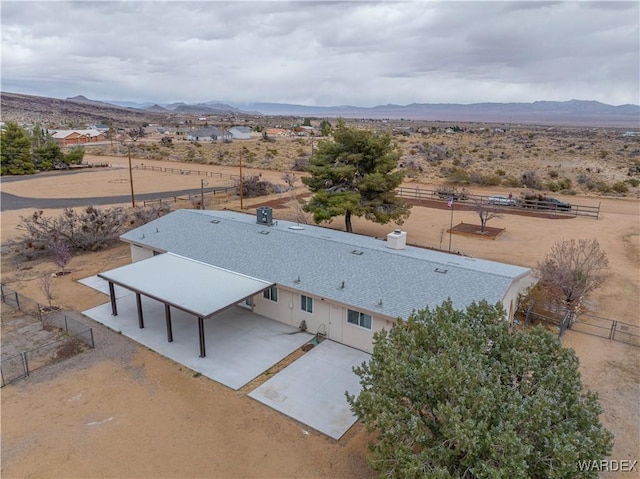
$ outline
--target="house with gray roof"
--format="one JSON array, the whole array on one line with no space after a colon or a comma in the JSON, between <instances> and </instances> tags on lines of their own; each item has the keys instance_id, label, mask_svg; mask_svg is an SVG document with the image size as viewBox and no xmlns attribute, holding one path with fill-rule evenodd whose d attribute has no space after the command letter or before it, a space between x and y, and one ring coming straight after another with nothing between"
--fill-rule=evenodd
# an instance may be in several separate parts
<instances>
[{"instance_id":1,"label":"house with gray roof","mask_svg":"<svg viewBox=\"0 0 640 479\"><path fill-rule=\"evenodd\" d=\"M515 312L518 294L535 282L531 269L481 259L459 256L407 245L407 233L398 229L390 233L385 240L314 226L273 219L271 208L257 208L256 215L228 211L178 210L122 235L121 239L130 244L132 264L98 275L110 283L129 288L194 314L200 319L210 317L223 309L240 304L263 316L297 327L304 324L309 332L322 334L332 340L371 353L373 332L393 327L397 318L407 318L413 311L427 307L434 308L449 297L458 310L483 299L493 304L502 303L510 319ZM112 304L116 315L115 298L112 294ZM205 352L201 339L201 356Z\"/></svg>"},{"instance_id":2,"label":"house with gray roof","mask_svg":"<svg viewBox=\"0 0 640 479\"><path fill-rule=\"evenodd\" d=\"M252 135L252 130L250 127L242 126L234 126L227 131L233 139L243 140L241 139L251 139Z\"/></svg>"},{"instance_id":3,"label":"house with gray roof","mask_svg":"<svg viewBox=\"0 0 640 479\"><path fill-rule=\"evenodd\" d=\"M191 141L215 141L222 138L222 133L220 129L216 127L206 127L190 131L187 134L187 139Z\"/></svg>"}]
</instances>

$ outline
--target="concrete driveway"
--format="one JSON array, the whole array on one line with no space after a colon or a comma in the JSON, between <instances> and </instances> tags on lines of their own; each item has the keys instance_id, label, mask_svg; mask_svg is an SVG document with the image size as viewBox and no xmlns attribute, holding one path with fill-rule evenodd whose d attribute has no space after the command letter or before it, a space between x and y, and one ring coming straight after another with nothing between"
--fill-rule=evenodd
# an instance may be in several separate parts
<instances>
[{"instance_id":1,"label":"concrete driveway","mask_svg":"<svg viewBox=\"0 0 640 479\"><path fill-rule=\"evenodd\" d=\"M351 369L370 360L369 354L329 340L325 340L249 394L253 398L312 428L338 440L357 420L351 411L346 400L345 391L355 395L361 391L359 379Z\"/></svg>"}]
</instances>

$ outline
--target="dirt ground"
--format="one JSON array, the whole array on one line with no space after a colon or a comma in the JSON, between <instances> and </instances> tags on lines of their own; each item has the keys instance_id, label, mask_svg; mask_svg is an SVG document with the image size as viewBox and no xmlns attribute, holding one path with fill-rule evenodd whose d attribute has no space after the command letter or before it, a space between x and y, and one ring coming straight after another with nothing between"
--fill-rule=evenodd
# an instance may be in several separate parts
<instances>
[{"instance_id":1,"label":"dirt ground","mask_svg":"<svg viewBox=\"0 0 640 479\"><path fill-rule=\"evenodd\" d=\"M339 441L334 441L250 399L244 391L232 391L192 372L93 322L97 348L43 370L2 390L2 477L188 478L205 477L319 477L362 478L374 476L365 462L367 434L358 423ZM572 204L601 205L600 219L580 217L559 221L508 214L490 221L489 226L505 230L493 240L453 234L451 249L471 256L533 267L547 252L558 239L596 237L609 257L611 274L606 284L588 299L587 307L597 315L640 325L640 205L639 200L573 196ZM611 459L639 459L640 433L638 402L640 395L640 348L569 331L564 339L565 346L574 348L581 360L581 370L585 386L598 392L604 409L603 422L617 436ZM123 195L130 191L127 177L120 168L1 183L3 191L26 197L71 197ZM76 280L130 262L128 248L120 245L105 251L74 256L68 266L72 274L55 279L54 302L61 307L81 311L107 301L106 297L81 285ZM451 211L415 206L403 227L411 244L447 249ZM2 264L2 281L26 295L44 302L37 277L55 270L54 264L43 260L19 264L4 256ZM200 187L198 177L134 171L134 183L138 191L157 192ZM2 243L15 237L19 216L31 214L31 210L2 211ZM276 218L301 220L301 215L289 193L268 197L290 206L273 210ZM355 232L384 238L396 225L378 225L356 218L353 222ZM472 211L453 211L453 223L480 224ZM265 197L244 201L245 211L252 214ZM237 168L197 165L198 169L237 173ZM264 178L283 184L281 172L264 170ZM239 209L238 199L209 207ZM510 190L494 188L477 193L504 194ZM126 159L109 157L111 164L124 166ZM342 218L328 226L343 230ZM638 477L634 473L609 477Z\"/></svg>"}]
</instances>

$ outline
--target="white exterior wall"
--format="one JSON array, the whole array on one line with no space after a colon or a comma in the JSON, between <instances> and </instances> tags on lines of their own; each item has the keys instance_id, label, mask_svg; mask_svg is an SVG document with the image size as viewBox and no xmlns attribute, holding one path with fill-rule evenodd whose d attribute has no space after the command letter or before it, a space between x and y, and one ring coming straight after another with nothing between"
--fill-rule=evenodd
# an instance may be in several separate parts
<instances>
[{"instance_id":1,"label":"white exterior wall","mask_svg":"<svg viewBox=\"0 0 640 479\"><path fill-rule=\"evenodd\" d=\"M133 244L131 244L130 248L131 252L131 256L132 262L136 262L152 257L154 254L153 250L146 248L141 247Z\"/></svg>"},{"instance_id":2,"label":"white exterior wall","mask_svg":"<svg viewBox=\"0 0 640 479\"><path fill-rule=\"evenodd\" d=\"M388 330L393 326L393 321L372 315L372 330L351 324L347 322L347 307L310 295L313 300L313 312L309 313L301 309L301 293L278 287L278 303L274 302L264 298L262 294L256 295L253 300L254 304L253 312L298 328L303 319L306 323L308 332L314 334L318 332L326 332L328 338L335 341L369 353L373 352L373 332L378 331L384 328Z\"/></svg>"},{"instance_id":3,"label":"white exterior wall","mask_svg":"<svg viewBox=\"0 0 640 479\"><path fill-rule=\"evenodd\" d=\"M517 301L518 295L537 282L537 278L531 273L518 279L514 280L505 295L502 302L507 316L506 319L511 323L516 310L518 306Z\"/></svg>"}]
</instances>

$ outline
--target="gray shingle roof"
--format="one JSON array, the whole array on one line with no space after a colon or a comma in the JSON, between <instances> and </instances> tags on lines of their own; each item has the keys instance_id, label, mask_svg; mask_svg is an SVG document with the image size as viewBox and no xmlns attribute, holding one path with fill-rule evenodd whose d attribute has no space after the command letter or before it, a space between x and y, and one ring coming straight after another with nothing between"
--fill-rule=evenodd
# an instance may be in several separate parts
<instances>
[{"instance_id":1,"label":"gray shingle roof","mask_svg":"<svg viewBox=\"0 0 640 479\"><path fill-rule=\"evenodd\" d=\"M378 239L309 225L297 230L296 223L280 221L272 227L256 224L255 216L227 211L179 210L122 235L123 240L162 251L168 251L256 278L275 283L318 297L338 302L380 315L405 318L414 310L437 306L450 296L456 308L463 308L483 298L493 303L501 301L513 280L529 273L529 269L491 261L462 257L409 246L402 250L393 250L386 247L386 242Z\"/></svg>"}]
</instances>

